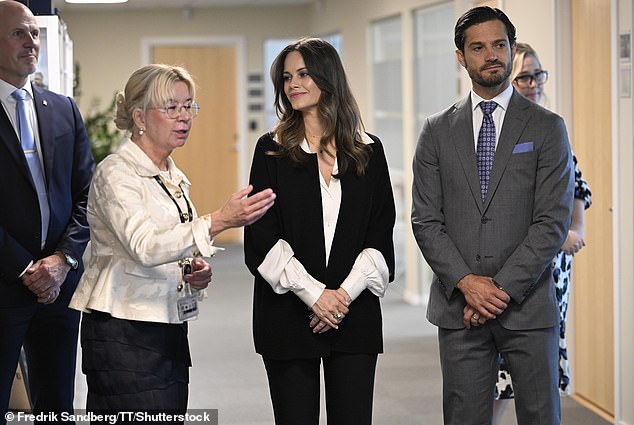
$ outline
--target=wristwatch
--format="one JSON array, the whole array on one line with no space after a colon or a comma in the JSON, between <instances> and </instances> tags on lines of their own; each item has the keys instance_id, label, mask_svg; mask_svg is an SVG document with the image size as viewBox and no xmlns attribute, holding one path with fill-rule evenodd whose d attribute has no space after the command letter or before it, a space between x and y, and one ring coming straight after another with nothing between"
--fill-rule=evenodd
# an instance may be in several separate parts
<instances>
[{"instance_id":1,"label":"wristwatch","mask_svg":"<svg viewBox=\"0 0 634 425\"><path fill-rule=\"evenodd\" d=\"M61 252L63 255L65 259L66 264L73 270L77 270L79 264L77 260L69 254L65 253L66 252Z\"/></svg>"}]
</instances>

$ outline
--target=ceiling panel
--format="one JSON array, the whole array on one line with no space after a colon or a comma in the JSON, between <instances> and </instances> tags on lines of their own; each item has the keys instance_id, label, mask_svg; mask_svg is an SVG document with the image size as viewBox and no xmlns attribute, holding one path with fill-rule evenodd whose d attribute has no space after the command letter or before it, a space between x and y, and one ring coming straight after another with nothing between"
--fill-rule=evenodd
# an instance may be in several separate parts
<instances>
[{"instance_id":1,"label":"ceiling panel","mask_svg":"<svg viewBox=\"0 0 634 425\"><path fill-rule=\"evenodd\" d=\"M314 3L319 0L130 0L126 3L114 4L94 4L90 5L82 4L73 4L67 3L63 0L53 0L54 7L62 11L79 11L102 10L117 11L138 9L177 8L189 8L235 7L256 6L277 6L304 5Z\"/></svg>"}]
</instances>

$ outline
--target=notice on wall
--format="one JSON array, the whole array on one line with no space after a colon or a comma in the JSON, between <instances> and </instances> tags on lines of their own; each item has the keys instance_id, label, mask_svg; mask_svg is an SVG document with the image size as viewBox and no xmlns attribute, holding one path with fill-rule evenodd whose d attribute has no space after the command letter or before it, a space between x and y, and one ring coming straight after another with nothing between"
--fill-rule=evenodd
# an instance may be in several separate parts
<instances>
[{"instance_id":1,"label":"notice on wall","mask_svg":"<svg viewBox=\"0 0 634 425\"><path fill-rule=\"evenodd\" d=\"M630 98L632 89L632 57L631 34L632 33L628 32L619 34L619 94L621 98Z\"/></svg>"}]
</instances>

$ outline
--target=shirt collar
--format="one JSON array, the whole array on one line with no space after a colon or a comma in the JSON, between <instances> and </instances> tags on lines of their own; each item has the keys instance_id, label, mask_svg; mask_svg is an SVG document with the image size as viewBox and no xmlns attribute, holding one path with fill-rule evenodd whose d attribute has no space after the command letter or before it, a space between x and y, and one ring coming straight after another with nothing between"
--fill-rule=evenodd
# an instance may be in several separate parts
<instances>
[{"instance_id":1,"label":"shirt collar","mask_svg":"<svg viewBox=\"0 0 634 425\"><path fill-rule=\"evenodd\" d=\"M363 131L358 131L357 134L360 138L362 143L367 144L371 144L375 142ZM304 138L300 145L301 148L307 153L312 153L309 148L307 140ZM277 136L273 139L277 141Z\"/></svg>"},{"instance_id":2,"label":"shirt collar","mask_svg":"<svg viewBox=\"0 0 634 425\"><path fill-rule=\"evenodd\" d=\"M472 90L471 89L471 93L472 111L479 107L480 102L485 101L495 101L502 109L507 110L513 91L513 87L510 83L509 86L502 92L492 99L486 100L481 97Z\"/></svg>"},{"instance_id":3,"label":"shirt collar","mask_svg":"<svg viewBox=\"0 0 634 425\"><path fill-rule=\"evenodd\" d=\"M128 139L122 143L117 152L122 158L128 161L135 170L137 174L143 177L152 177L160 174L161 171L137 144ZM168 170L171 174L177 185L182 182L189 186L192 186L190 182L184 174L176 166L171 157L167 157Z\"/></svg>"},{"instance_id":4,"label":"shirt collar","mask_svg":"<svg viewBox=\"0 0 634 425\"><path fill-rule=\"evenodd\" d=\"M0 80L0 98L4 101L11 99L15 104L15 100L11 96L14 91L19 88L1 79ZM21 88L25 89L29 94L31 99L33 99L33 92L32 87L29 80L27 84Z\"/></svg>"}]
</instances>

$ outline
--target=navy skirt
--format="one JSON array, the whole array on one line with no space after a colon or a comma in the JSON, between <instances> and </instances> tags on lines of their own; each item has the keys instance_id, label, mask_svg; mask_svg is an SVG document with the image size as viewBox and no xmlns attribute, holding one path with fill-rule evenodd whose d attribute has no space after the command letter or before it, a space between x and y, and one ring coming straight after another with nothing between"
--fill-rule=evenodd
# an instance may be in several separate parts
<instances>
[{"instance_id":1,"label":"navy skirt","mask_svg":"<svg viewBox=\"0 0 634 425\"><path fill-rule=\"evenodd\" d=\"M187 335L187 323L171 324L135 321L115 318L106 313L94 311L82 315L81 332L82 360L82 369L87 379L88 389L87 410L102 413L129 412L184 414L187 407L189 372L191 361Z\"/></svg>"}]
</instances>

